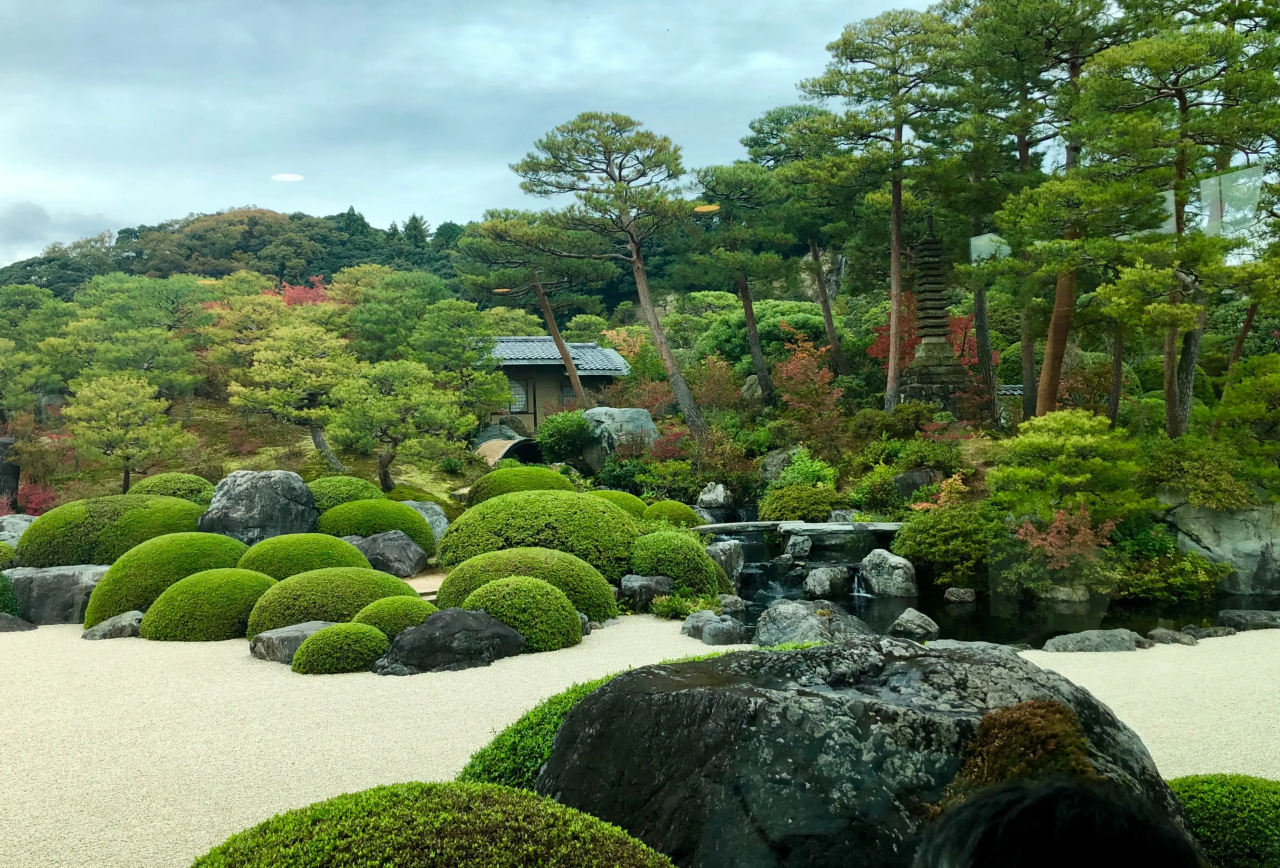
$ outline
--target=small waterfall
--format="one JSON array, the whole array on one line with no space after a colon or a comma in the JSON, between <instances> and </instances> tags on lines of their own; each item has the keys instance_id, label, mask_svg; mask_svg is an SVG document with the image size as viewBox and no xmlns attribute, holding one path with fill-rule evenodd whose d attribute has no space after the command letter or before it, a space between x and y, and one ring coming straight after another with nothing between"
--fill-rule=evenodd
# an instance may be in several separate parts
<instances>
[{"instance_id":1,"label":"small waterfall","mask_svg":"<svg viewBox=\"0 0 1280 868\"><path fill-rule=\"evenodd\" d=\"M861 569L857 567L853 567L853 581L852 588L850 592L850 596L854 597L873 598L873 595L867 592L863 587L862 580Z\"/></svg>"}]
</instances>

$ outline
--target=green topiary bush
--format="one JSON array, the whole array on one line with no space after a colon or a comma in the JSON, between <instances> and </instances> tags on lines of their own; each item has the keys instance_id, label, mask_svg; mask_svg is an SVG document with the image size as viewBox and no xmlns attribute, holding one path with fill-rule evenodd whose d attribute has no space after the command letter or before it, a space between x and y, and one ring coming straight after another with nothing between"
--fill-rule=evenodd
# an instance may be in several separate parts
<instances>
[{"instance_id":1,"label":"green topiary bush","mask_svg":"<svg viewBox=\"0 0 1280 868\"><path fill-rule=\"evenodd\" d=\"M167 588L146 611L140 629L142 638L161 641L219 641L245 638L249 616L258 600L277 581L270 576L247 569L223 568L202 571L186 577Z\"/></svg>"},{"instance_id":2,"label":"green topiary bush","mask_svg":"<svg viewBox=\"0 0 1280 868\"><path fill-rule=\"evenodd\" d=\"M403 630L420 625L431 615L438 611L437 606L420 598L415 599L405 596L394 596L376 600L360 610L352 619L353 623L365 624L375 627L392 640Z\"/></svg>"},{"instance_id":3,"label":"green topiary bush","mask_svg":"<svg viewBox=\"0 0 1280 868\"><path fill-rule=\"evenodd\" d=\"M378 629L367 624L349 623L339 623L321 629L304 640L298 648L292 660L291 670L300 674L338 674L371 670L375 661L386 653L390 644L388 637Z\"/></svg>"},{"instance_id":4,"label":"green topiary bush","mask_svg":"<svg viewBox=\"0 0 1280 868\"><path fill-rule=\"evenodd\" d=\"M244 553L238 565L241 569L253 570L281 580L300 573L332 567L347 567L372 568L362 552L353 545L339 538L320 533L290 534L269 538L255 544Z\"/></svg>"},{"instance_id":5,"label":"green topiary bush","mask_svg":"<svg viewBox=\"0 0 1280 868\"><path fill-rule=\"evenodd\" d=\"M471 610L484 610L492 617L525 636L524 653L551 651L581 643L581 623L573 604L563 592L543 580L525 576L511 576L485 584L467 597L462 607Z\"/></svg>"},{"instance_id":6,"label":"green topiary bush","mask_svg":"<svg viewBox=\"0 0 1280 868\"><path fill-rule=\"evenodd\" d=\"M280 815L232 837L195 862L193 868L321 868L340 865L344 868L616 868L673 868L669 860L608 823L535 794L493 785L448 783L406 783L351 793Z\"/></svg>"},{"instance_id":7,"label":"green topiary bush","mask_svg":"<svg viewBox=\"0 0 1280 868\"><path fill-rule=\"evenodd\" d=\"M715 563L706 553L705 548L699 541L684 533L668 531L663 531L640 537L633 548L631 560L632 573L649 576L658 575L671 577L674 582L674 595L683 597L713 595L718 593L719 582Z\"/></svg>"},{"instance_id":8,"label":"green topiary bush","mask_svg":"<svg viewBox=\"0 0 1280 868\"><path fill-rule=\"evenodd\" d=\"M629 492L608 490L589 491L592 496L600 497L613 504L623 509L637 519L642 519L647 507L643 500Z\"/></svg>"},{"instance_id":9,"label":"green topiary bush","mask_svg":"<svg viewBox=\"0 0 1280 868\"><path fill-rule=\"evenodd\" d=\"M961 503L913 513L894 538L890 549L896 554L918 564L929 564L935 572L935 582L969 588L986 588L989 579L986 567L998 542L1008 535L999 517L990 509L981 505Z\"/></svg>"},{"instance_id":10,"label":"green topiary bush","mask_svg":"<svg viewBox=\"0 0 1280 868\"><path fill-rule=\"evenodd\" d=\"M133 484L128 493L135 495L166 496L180 498L202 506L208 507L211 503L215 488L214 484L201 477L189 473L169 472L147 477Z\"/></svg>"},{"instance_id":11,"label":"green topiary bush","mask_svg":"<svg viewBox=\"0 0 1280 868\"><path fill-rule=\"evenodd\" d=\"M381 489L372 482L352 476L328 476L314 480L307 485L314 497L316 509L322 513L336 506L349 502L361 500L374 500L387 499Z\"/></svg>"},{"instance_id":12,"label":"green topiary bush","mask_svg":"<svg viewBox=\"0 0 1280 868\"><path fill-rule=\"evenodd\" d=\"M135 610L146 612L154 602L167 588L190 575L208 570L235 567L247 548L244 543L230 537L209 533L188 532L169 534L150 539L123 554L105 574L93 590L86 608L84 623L86 629L116 615Z\"/></svg>"},{"instance_id":13,"label":"green topiary bush","mask_svg":"<svg viewBox=\"0 0 1280 868\"><path fill-rule=\"evenodd\" d=\"M1169 786L1182 802L1191 830L1211 863L1218 868L1280 868L1280 782L1242 775L1214 774L1182 777L1168 781Z\"/></svg>"},{"instance_id":14,"label":"green topiary bush","mask_svg":"<svg viewBox=\"0 0 1280 868\"><path fill-rule=\"evenodd\" d=\"M759 502L759 518L763 521L789 521L826 522L830 512L845 505L845 499L833 488L804 485L788 485L769 490Z\"/></svg>"},{"instance_id":15,"label":"green topiary bush","mask_svg":"<svg viewBox=\"0 0 1280 868\"><path fill-rule=\"evenodd\" d=\"M467 560L450 571L439 588L436 601L441 608L461 607L472 592L489 582L515 575L524 575L543 580L564 592L576 609L594 621L601 622L617 616L618 612L613 590L598 570L574 555L545 548L515 548L481 554Z\"/></svg>"},{"instance_id":16,"label":"green topiary bush","mask_svg":"<svg viewBox=\"0 0 1280 868\"><path fill-rule=\"evenodd\" d=\"M178 498L141 495L115 495L66 503L42 515L32 523L19 541L16 552L26 567L45 567L84 564L112 564L123 554L146 540L166 534L196 531L198 518L206 511L199 505Z\"/></svg>"},{"instance_id":17,"label":"green topiary bush","mask_svg":"<svg viewBox=\"0 0 1280 868\"><path fill-rule=\"evenodd\" d=\"M375 570L359 568L327 568L299 574L279 582L261 596L250 615L247 634L251 638L261 632L314 620L337 622L349 621L362 609L374 600L394 596L419 597L418 592L399 579Z\"/></svg>"},{"instance_id":18,"label":"green topiary bush","mask_svg":"<svg viewBox=\"0 0 1280 868\"><path fill-rule=\"evenodd\" d=\"M524 491L496 497L468 510L447 529L440 542L440 564L446 568L451 568L476 555L491 551L522 547L550 548L573 554L595 567L610 582L617 583L628 570L631 548L639 532L628 512L598 497L566 491Z\"/></svg>"},{"instance_id":19,"label":"green topiary bush","mask_svg":"<svg viewBox=\"0 0 1280 868\"><path fill-rule=\"evenodd\" d=\"M25 617L18 600L11 581L0 571L0 613L5 613L21 619Z\"/></svg>"},{"instance_id":20,"label":"green topiary bush","mask_svg":"<svg viewBox=\"0 0 1280 868\"><path fill-rule=\"evenodd\" d=\"M0 569L7 567L14 561L16 555L13 547L6 543L0 543Z\"/></svg>"},{"instance_id":21,"label":"green topiary bush","mask_svg":"<svg viewBox=\"0 0 1280 868\"><path fill-rule=\"evenodd\" d=\"M661 500L647 507L642 516L644 520L649 521L665 520L673 525L687 527L696 527L706 523L693 509L686 504L671 500Z\"/></svg>"},{"instance_id":22,"label":"green topiary bush","mask_svg":"<svg viewBox=\"0 0 1280 868\"><path fill-rule=\"evenodd\" d=\"M546 461L551 462L565 461L580 457L582 453L594 440L591 422L585 418L584 410L558 412L543 419L539 425L534 437Z\"/></svg>"},{"instance_id":23,"label":"green topiary bush","mask_svg":"<svg viewBox=\"0 0 1280 868\"><path fill-rule=\"evenodd\" d=\"M436 552L436 540L429 524L415 509L398 502L385 499L354 501L339 505L320 515L317 529L322 533L337 537L352 535L366 537L393 530L399 530L405 533L430 556Z\"/></svg>"},{"instance_id":24,"label":"green topiary bush","mask_svg":"<svg viewBox=\"0 0 1280 868\"><path fill-rule=\"evenodd\" d=\"M494 497L518 491L547 490L574 491L573 485L565 476L553 470L537 467L521 467L494 470L483 476L471 486L468 495L468 507L473 507Z\"/></svg>"}]
</instances>

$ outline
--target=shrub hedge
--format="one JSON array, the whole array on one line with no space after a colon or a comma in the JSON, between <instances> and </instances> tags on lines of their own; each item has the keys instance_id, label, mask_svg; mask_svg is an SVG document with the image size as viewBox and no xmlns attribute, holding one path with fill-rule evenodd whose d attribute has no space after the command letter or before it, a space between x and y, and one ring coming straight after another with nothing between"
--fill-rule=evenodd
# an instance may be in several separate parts
<instances>
[{"instance_id":1,"label":"shrub hedge","mask_svg":"<svg viewBox=\"0 0 1280 868\"><path fill-rule=\"evenodd\" d=\"M382 572L361 568L327 568L299 574L279 582L261 596L250 615L247 634L251 638L261 632L314 620L345 622L374 600L392 596L420 597L418 592L401 580Z\"/></svg>"},{"instance_id":2,"label":"shrub hedge","mask_svg":"<svg viewBox=\"0 0 1280 868\"><path fill-rule=\"evenodd\" d=\"M21 619L25 617L18 600L11 581L0 571L0 613L5 613Z\"/></svg>"},{"instance_id":3,"label":"shrub hedge","mask_svg":"<svg viewBox=\"0 0 1280 868\"><path fill-rule=\"evenodd\" d=\"M435 503L441 507L450 521L456 519L466 508L463 504L448 498L423 490L404 485L398 485L385 495L387 499L399 502L412 501L423 501Z\"/></svg>"},{"instance_id":4,"label":"shrub hedge","mask_svg":"<svg viewBox=\"0 0 1280 868\"><path fill-rule=\"evenodd\" d=\"M788 485L769 490L759 502L759 518L763 521L791 521L824 522L828 519L830 512L845 505L844 499L834 488L803 485Z\"/></svg>"},{"instance_id":5,"label":"shrub hedge","mask_svg":"<svg viewBox=\"0 0 1280 868\"><path fill-rule=\"evenodd\" d=\"M84 623L86 629L116 615L135 610L146 612L161 594L172 585L188 576L208 570L235 567L248 547L237 539L217 534L194 532L165 534L148 540L124 553L105 573L92 592L86 608Z\"/></svg>"},{"instance_id":6,"label":"shrub hedge","mask_svg":"<svg viewBox=\"0 0 1280 868\"><path fill-rule=\"evenodd\" d=\"M196 861L193 868L350 868L634 868L672 868L672 862L611 824L532 793L493 785L448 783L405 783L346 794L279 815L251 829L235 835Z\"/></svg>"},{"instance_id":7,"label":"shrub hedge","mask_svg":"<svg viewBox=\"0 0 1280 868\"><path fill-rule=\"evenodd\" d=\"M692 508L685 504L674 500L661 500L647 507L644 512L642 518L647 521L664 520L676 526L691 527L696 527L706 523Z\"/></svg>"},{"instance_id":8,"label":"shrub hedge","mask_svg":"<svg viewBox=\"0 0 1280 868\"><path fill-rule=\"evenodd\" d=\"M339 505L323 513L319 518L318 529L321 533L337 537L352 535L366 537L393 530L399 530L405 533L430 556L436 552L435 536L426 520L413 508L402 503L386 499L353 501Z\"/></svg>"},{"instance_id":9,"label":"shrub hedge","mask_svg":"<svg viewBox=\"0 0 1280 868\"><path fill-rule=\"evenodd\" d=\"M333 674L369 671L375 661L386 653L390 644L387 636L378 629L367 624L351 623L339 623L323 628L305 639L298 648L292 660L291 670L300 674Z\"/></svg>"},{"instance_id":10,"label":"shrub hedge","mask_svg":"<svg viewBox=\"0 0 1280 868\"><path fill-rule=\"evenodd\" d=\"M472 592L489 582L515 575L524 575L543 580L562 591L576 608L594 621L601 622L617 616L618 609L612 588L597 569L572 554L543 548L515 548L481 554L469 559L451 570L442 583L437 594L437 604L442 608L461 607Z\"/></svg>"},{"instance_id":11,"label":"shrub hedge","mask_svg":"<svg viewBox=\"0 0 1280 868\"><path fill-rule=\"evenodd\" d=\"M581 623L573 604L562 591L542 580L526 576L512 576L485 584L468 596L462 608L472 610L484 610L492 617L525 636L524 653L558 650L581 642Z\"/></svg>"},{"instance_id":12,"label":"shrub hedge","mask_svg":"<svg viewBox=\"0 0 1280 868\"><path fill-rule=\"evenodd\" d=\"M394 596L376 600L361 609L352 619L353 623L365 624L375 627L392 640L403 630L420 625L432 614L438 610L436 606L420 598L412 598L405 596Z\"/></svg>"},{"instance_id":13,"label":"shrub hedge","mask_svg":"<svg viewBox=\"0 0 1280 868\"><path fill-rule=\"evenodd\" d=\"M15 558L15 551L12 546L6 543L0 543L0 570L9 565Z\"/></svg>"},{"instance_id":14,"label":"shrub hedge","mask_svg":"<svg viewBox=\"0 0 1280 868\"><path fill-rule=\"evenodd\" d=\"M999 541L1008 535L999 517L978 505L962 503L913 513L895 536L891 544L892 552L917 564L928 564L934 570L935 582L969 588L986 588L988 581L986 565Z\"/></svg>"},{"instance_id":15,"label":"shrub hedge","mask_svg":"<svg viewBox=\"0 0 1280 868\"><path fill-rule=\"evenodd\" d=\"M258 599L277 581L266 574L246 569L224 568L202 571L186 577L167 588L146 611L140 629L142 638L163 641L220 641L245 637L249 617Z\"/></svg>"},{"instance_id":16,"label":"shrub hedge","mask_svg":"<svg viewBox=\"0 0 1280 868\"><path fill-rule=\"evenodd\" d=\"M598 497L566 491L524 491L498 496L468 510L447 529L440 542L440 564L446 568L451 568L476 555L491 551L522 547L550 548L573 554L595 567L609 581L616 584L627 571L631 547L639 534L634 521L626 511Z\"/></svg>"},{"instance_id":17,"label":"shrub hedge","mask_svg":"<svg viewBox=\"0 0 1280 868\"><path fill-rule=\"evenodd\" d=\"M1280 782L1242 775L1214 774L1182 777L1167 782L1184 806L1191 829L1211 863L1218 868L1278 868L1280 864Z\"/></svg>"},{"instance_id":18,"label":"shrub hedge","mask_svg":"<svg viewBox=\"0 0 1280 868\"><path fill-rule=\"evenodd\" d=\"M599 490L589 492L592 496L600 497L625 510L636 519L642 519L647 508L646 504L637 496L628 492L611 490Z\"/></svg>"},{"instance_id":19,"label":"shrub hedge","mask_svg":"<svg viewBox=\"0 0 1280 868\"><path fill-rule=\"evenodd\" d=\"M196 531L198 518L205 512L203 507L181 498L129 494L98 497L64 504L38 517L22 536L17 547L17 553L26 567L45 567L85 564L111 565L123 554L146 540L166 534Z\"/></svg>"},{"instance_id":20,"label":"shrub hedge","mask_svg":"<svg viewBox=\"0 0 1280 868\"><path fill-rule=\"evenodd\" d=\"M719 580L715 562L706 554L705 547L697 540L683 533L671 531L663 531L640 537L634 545L631 560L632 572L645 576L660 575L671 577L674 582L674 594L678 596L696 596L718 594Z\"/></svg>"},{"instance_id":21,"label":"shrub hedge","mask_svg":"<svg viewBox=\"0 0 1280 868\"><path fill-rule=\"evenodd\" d=\"M362 552L353 545L339 538L320 533L282 535L262 540L251 547L243 554L238 567L265 573L278 581L300 573L331 567L351 567L370 568L370 564Z\"/></svg>"},{"instance_id":22,"label":"shrub hedge","mask_svg":"<svg viewBox=\"0 0 1280 868\"><path fill-rule=\"evenodd\" d=\"M468 495L468 507L472 507L497 496L519 491L542 490L553 490L574 491L573 485L565 476L553 470L539 467L520 467L494 470L481 477L470 488Z\"/></svg>"},{"instance_id":23,"label":"shrub hedge","mask_svg":"<svg viewBox=\"0 0 1280 868\"><path fill-rule=\"evenodd\" d=\"M176 472L167 472L146 477L130 486L129 494L138 495L165 496L180 498L205 507L210 505L215 489L214 484L203 478L192 474Z\"/></svg>"},{"instance_id":24,"label":"shrub hedge","mask_svg":"<svg viewBox=\"0 0 1280 868\"><path fill-rule=\"evenodd\" d=\"M316 509L321 513L344 503L360 500L380 500L386 497L380 488L373 483L356 477L339 475L318 478L307 484L313 495Z\"/></svg>"}]
</instances>

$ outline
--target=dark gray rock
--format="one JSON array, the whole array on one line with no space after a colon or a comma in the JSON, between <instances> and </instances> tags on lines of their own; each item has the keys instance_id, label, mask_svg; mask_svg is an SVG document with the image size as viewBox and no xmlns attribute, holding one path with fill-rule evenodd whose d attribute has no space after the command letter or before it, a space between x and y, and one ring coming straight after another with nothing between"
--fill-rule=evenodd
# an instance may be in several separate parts
<instances>
[{"instance_id":1,"label":"dark gray rock","mask_svg":"<svg viewBox=\"0 0 1280 868\"><path fill-rule=\"evenodd\" d=\"M449 520L443 508L434 502L426 501L404 501L403 504L414 509L425 519L431 528L437 544L449 525Z\"/></svg>"},{"instance_id":2,"label":"dark gray rock","mask_svg":"<svg viewBox=\"0 0 1280 868\"><path fill-rule=\"evenodd\" d=\"M944 593L944 600L950 603L972 603L976 601L976 591L972 589L953 587L948 587Z\"/></svg>"},{"instance_id":3,"label":"dark gray rock","mask_svg":"<svg viewBox=\"0 0 1280 868\"><path fill-rule=\"evenodd\" d=\"M519 416L512 414L504 414L496 421L500 425L505 426L513 431L520 437L528 437L532 436L524 422Z\"/></svg>"},{"instance_id":4,"label":"dark gray rock","mask_svg":"<svg viewBox=\"0 0 1280 868\"><path fill-rule=\"evenodd\" d=\"M395 638L388 653L374 664L374 671L383 675L409 675L435 671L453 671L489 665L495 660L519 654L525 641L522 635L483 612L449 608L436 612L420 625L404 630Z\"/></svg>"},{"instance_id":5,"label":"dark gray rock","mask_svg":"<svg viewBox=\"0 0 1280 868\"><path fill-rule=\"evenodd\" d=\"M642 576L629 573L621 578L619 598L629 604L632 611L639 613L647 612L653 599L658 596L666 596L671 594L674 588L674 581L668 576Z\"/></svg>"},{"instance_id":6,"label":"dark gray rock","mask_svg":"<svg viewBox=\"0 0 1280 868\"><path fill-rule=\"evenodd\" d=\"M1147 638L1151 641L1157 644L1176 644L1192 646L1198 644L1198 640L1194 637L1186 633L1171 630L1164 628L1155 628L1147 634Z\"/></svg>"},{"instance_id":7,"label":"dark gray rock","mask_svg":"<svg viewBox=\"0 0 1280 868\"><path fill-rule=\"evenodd\" d=\"M36 516L26 515L6 515L0 517L0 543L4 543L16 549L19 541Z\"/></svg>"},{"instance_id":8,"label":"dark gray rock","mask_svg":"<svg viewBox=\"0 0 1280 868\"><path fill-rule=\"evenodd\" d=\"M367 538L357 535L348 535L340 538L344 541L357 546Z\"/></svg>"},{"instance_id":9,"label":"dark gray rock","mask_svg":"<svg viewBox=\"0 0 1280 868\"><path fill-rule=\"evenodd\" d=\"M718 618L706 624L702 629L701 638L704 644L712 646L719 646L750 643L753 630L738 620L728 615L722 615Z\"/></svg>"},{"instance_id":10,"label":"dark gray rock","mask_svg":"<svg viewBox=\"0 0 1280 868\"><path fill-rule=\"evenodd\" d=\"M734 504L732 496L726 487L722 483L711 482L704 487L697 498L696 505L708 510L728 510L733 508Z\"/></svg>"},{"instance_id":11,"label":"dark gray rock","mask_svg":"<svg viewBox=\"0 0 1280 868\"><path fill-rule=\"evenodd\" d=\"M199 519L199 529L204 532L218 533L236 538L249 545L278 535L314 532L319 514L315 507L313 495L298 474L286 471L245 471L233 472L218 483L209 510Z\"/></svg>"},{"instance_id":12,"label":"dark gray rock","mask_svg":"<svg viewBox=\"0 0 1280 868\"><path fill-rule=\"evenodd\" d=\"M138 637L140 628L143 618L143 612L134 610L113 617L101 622L93 627L85 630L80 637L85 640L100 640Z\"/></svg>"},{"instance_id":13,"label":"dark gray rock","mask_svg":"<svg viewBox=\"0 0 1280 868\"><path fill-rule=\"evenodd\" d=\"M1200 640L1211 638L1220 638L1236 635L1236 630L1231 627L1220 626L1208 627L1199 627L1195 625L1187 625L1182 628L1181 632L1194 638Z\"/></svg>"},{"instance_id":14,"label":"dark gray rock","mask_svg":"<svg viewBox=\"0 0 1280 868\"><path fill-rule=\"evenodd\" d=\"M649 666L623 673L584 699L565 719L537 781L535 791L617 825L685 868L907 868L929 820L923 806L941 800L984 713L1033 699L1060 701L1073 709L1088 740L1089 755L1099 774L1180 821L1182 811L1138 736L1088 692L1014 654L979 642L941 648L874 636L854 636L845 643L782 654L744 653L684 664Z\"/></svg>"},{"instance_id":15,"label":"dark gray rock","mask_svg":"<svg viewBox=\"0 0 1280 868\"><path fill-rule=\"evenodd\" d=\"M760 470L761 478L766 482L771 482L777 479L791 464L794 456L799 450L800 446L794 446L789 448L770 451L761 459Z\"/></svg>"},{"instance_id":16,"label":"dark gray rock","mask_svg":"<svg viewBox=\"0 0 1280 868\"><path fill-rule=\"evenodd\" d=\"M621 443L628 443L645 450L658 438L658 431L648 410L637 408L620 408L596 407L585 411L584 416L591 426L591 441L583 451L583 459L593 472L598 472L603 466L608 457Z\"/></svg>"},{"instance_id":17,"label":"dark gray rock","mask_svg":"<svg viewBox=\"0 0 1280 868\"><path fill-rule=\"evenodd\" d=\"M866 592L878 598L899 597L913 597L919 595L913 566L908 560L883 549L874 549L862 559L860 566L863 587Z\"/></svg>"},{"instance_id":18,"label":"dark gray rock","mask_svg":"<svg viewBox=\"0 0 1280 868\"><path fill-rule=\"evenodd\" d=\"M493 440L506 441L520 440L524 436L509 426L498 423L492 423L482 428L476 435L475 448L485 443Z\"/></svg>"},{"instance_id":19,"label":"dark gray rock","mask_svg":"<svg viewBox=\"0 0 1280 868\"><path fill-rule=\"evenodd\" d=\"M1179 550L1197 553L1216 563L1231 563L1236 570L1219 583L1220 590L1227 595L1280 595L1280 554L1276 550L1276 541L1280 534L1280 504L1268 503L1242 510L1216 510L1183 502L1172 505L1176 499L1165 494L1160 497L1172 506L1163 519L1174 531Z\"/></svg>"},{"instance_id":20,"label":"dark gray rock","mask_svg":"<svg viewBox=\"0 0 1280 868\"><path fill-rule=\"evenodd\" d=\"M592 623L587 615L581 612L577 612L580 620L581 632L583 637L590 635L592 631Z\"/></svg>"},{"instance_id":21,"label":"dark gray rock","mask_svg":"<svg viewBox=\"0 0 1280 868\"><path fill-rule=\"evenodd\" d=\"M100 565L76 565L42 568L8 568L3 572L11 581L21 609L27 620L37 625L82 623L90 595L109 567Z\"/></svg>"},{"instance_id":22,"label":"dark gray rock","mask_svg":"<svg viewBox=\"0 0 1280 868\"><path fill-rule=\"evenodd\" d=\"M851 585L852 577L852 570L847 567L831 567L823 566L810 569L804 579L803 586L807 596L818 599L842 596L848 593Z\"/></svg>"},{"instance_id":23,"label":"dark gray rock","mask_svg":"<svg viewBox=\"0 0 1280 868\"><path fill-rule=\"evenodd\" d=\"M718 598L721 604L722 613L730 616L740 621L745 620L746 610L746 602L740 597L734 595L724 594L720 594Z\"/></svg>"},{"instance_id":24,"label":"dark gray rock","mask_svg":"<svg viewBox=\"0 0 1280 868\"><path fill-rule=\"evenodd\" d=\"M792 535L788 539L784 550L786 554L797 560L801 560L807 557L810 553L814 544L810 537L803 535Z\"/></svg>"},{"instance_id":25,"label":"dark gray rock","mask_svg":"<svg viewBox=\"0 0 1280 868\"><path fill-rule=\"evenodd\" d=\"M1280 628L1280 612L1264 610L1221 610L1218 614L1218 619L1220 626L1229 627L1238 632Z\"/></svg>"},{"instance_id":26,"label":"dark gray rock","mask_svg":"<svg viewBox=\"0 0 1280 868\"><path fill-rule=\"evenodd\" d=\"M302 642L318 631L335 623L315 620L259 633L250 642L250 653L257 658L289 665Z\"/></svg>"},{"instance_id":27,"label":"dark gray rock","mask_svg":"<svg viewBox=\"0 0 1280 868\"><path fill-rule=\"evenodd\" d=\"M725 572L735 589L739 588L739 579L745 564L745 554L742 542L738 540L727 540L712 543L706 547L706 552Z\"/></svg>"},{"instance_id":28,"label":"dark gray rock","mask_svg":"<svg viewBox=\"0 0 1280 868\"><path fill-rule=\"evenodd\" d=\"M900 496L904 499L909 499L914 492L919 488L940 483L944 478L942 472L929 468L921 468L897 474L893 477L893 482Z\"/></svg>"},{"instance_id":29,"label":"dark gray rock","mask_svg":"<svg viewBox=\"0 0 1280 868\"><path fill-rule=\"evenodd\" d=\"M940 626L926 615L913 608L909 607L893 622L888 631L888 635L899 638L909 639L918 642L924 642L937 639L940 634Z\"/></svg>"},{"instance_id":30,"label":"dark gray rock","mask_svg":"<svg viewBox=\"0 0 1280 868\"><path fill-rule=\"evenodd\" d=\"M862 621L828 600L795 600L781 599L772 603L761 615L756 626L755 645L768 646L797 642L842 642L863 635L874 635L874 631Z\"/></svg>"},{"instance_id":31,"label":"dark gray rock","mask_svg":"<svg viewBox=\"0 0 1280 868\"><path fill-rule=\"evenodd\" d=\"M428 567L428 554L401 530L393 530L369 536L354 544L368 559L372 568L402 578L414 576Z\"/></svg>"},{"instance_id":32,"label":"dark gray rock","mask_svg":"<svg viewBox=\"0 0 1280 868\"><path fill-rule=\"evenodd\" d=\"M21 632L29 631L37 629L36 625L4 612L0 612L0 633Z\"/></svg>"},{"instance_id":33,"label":"dark gray rock","mask_svg":"<svg viewBox=\"0 0 1280 868\"><path fill-rule=\"evenodd\" d=\"M713 610L700 610L690 613L684 620L681 626L681 633L692 638L701 639L703 628L708 624L715 621L720 617Z\"/></svg>"},{"instance_id":34,"label":"dark gray rock","mask_svg":"<svg viewBox=\"0 0 1280 868\"><path fill-rule=\"evenodd\" d=\"M1090 630L1053 637L1045 643L1043 650L1051 652L1112 652L1133 651L1138 648L1138 643L1143 637L1131 630L1121 628L1108 630Z\"/></svg>"},{"instance_id":35,"label":"dark gray rock","mask_svg":"<svg viewBox=\"0 0 1280 868\"><path fill-rule=\"evenodd\" d=\"M693 506L692 510L699 518L703 525L714 524L721 522L728 516L728 510L717 510L713 511L699 506Z\"/></svg>"}]
</instances>

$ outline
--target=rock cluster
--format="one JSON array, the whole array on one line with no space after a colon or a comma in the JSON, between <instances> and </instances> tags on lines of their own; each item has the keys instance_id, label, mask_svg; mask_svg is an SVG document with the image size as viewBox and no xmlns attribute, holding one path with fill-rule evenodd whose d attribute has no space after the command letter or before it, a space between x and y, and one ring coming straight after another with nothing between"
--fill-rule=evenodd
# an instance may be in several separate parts
<instances>
[{"instance_id":1,"label":"rock cluster","mask_svg":"<svg viewBox=\"0 0 1280 868\"><path fill-rule=\"evenodd\" d=\"M452 671L490 665L494 660L519 654L524 646L524 636L482 611L471 611L455 608L448 608L436 612L420 625L406 629L397 635L386 655L374 663L374 671L382 675L410 675L435 671Z\"/></svg>"},{"instance_id":2,"label":"rock cluster","mask_svg":"<svg viewBox=\"0 0 1280 868\"><path fill-rule=\"evenodd\" d=\"M312 493L298 474L286 471L234 471L217 484L210 507L199 520L199 529L204 532L224 534L252 545L265 539L286 534L314 532L319 515Z\"/></svg>"},{"instance_id":3,"label":"rock cluster","mask_svg":"<svg viewBox=\"0 0 1280 868\"><path fill-rule=\"evenodd\" d=\"M104 565L77 565L43 568L11 568L4 571L12 584L21 610L29 621L37 625L82 623L90 595L109 567Z\"/></svg>"},{"instance_id":4,"label":"rock cluster","mask_svg":"<svg viewBox=\"0 0 1280 868\"><path fill-rule=\"evenodd\" d=\"M869 626L829 600L784 600L773 602L761 615L756 625L755 644L765 647L791 643L815 642L840 643L861 636L876 635Z\"/></svg>"}]
</instances>

